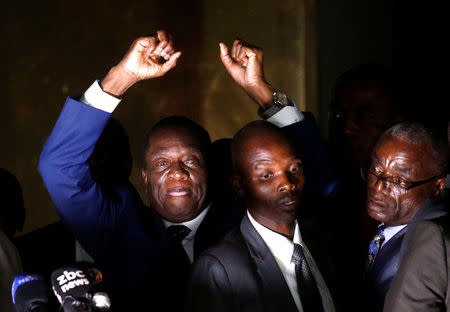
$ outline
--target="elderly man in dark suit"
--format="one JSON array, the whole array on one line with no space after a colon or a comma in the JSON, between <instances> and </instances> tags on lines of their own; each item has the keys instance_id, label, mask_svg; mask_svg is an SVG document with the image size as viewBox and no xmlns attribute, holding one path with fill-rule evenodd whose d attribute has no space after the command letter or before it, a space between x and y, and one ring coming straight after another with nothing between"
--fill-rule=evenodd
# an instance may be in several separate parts
<instances>
[{"instance_id":1,"label":"elderly man in dark suit","mask_svg":"<svg viewBox=\"0 0 450 312\"><path fill-rule=\"evenodd\" d=\"M296 217L301 204L302 193L305 181L301 160L298 153L281 130L263 121L250 123L238 132L232 141L232 156L235 173L232 179L234 188L243 197L247 211L239 227L233 231L219 244L203 253L194 265L188 303L188 311L306 311L334 311L334 306L327 287L313 258L302 239Z\"/></svg>"},{"instance_id":2,"label":"elderly man in dark suit","mask_svg":"<svg viewBox=\"0 0 450 312\"><path fill-rule=\"evenodd\" d=\"M365 171L368 187L367 212L374 219L381 222L373 240L370 244L367 263L368 307L378 311L382 310L384 299L392 280L398 269L402 243L409 224L428 199L438 196L444 186L447 161L447 142L422 124L413 122L407 122L396 125L385 132L376 145L372 153L370 167Z\"/></svg>"},{"instance_id":3,"label":"elderly man in dark suit","mask_svg":"<svg viewBox=\"0 0 450 312\"><path fill-rule=\"evenodd\" d=\"M418 211L409 226L402 245L399 269L392 282L391 286L387 294L383 311L388 312L427 311L450 311L450 268L448 264L450 260L450 218L448 214L450 207L450 175L447 174L444 190L436 197L428 200ZM447 137L450 144L450 122Z\"/></svg>"}]
</instances>

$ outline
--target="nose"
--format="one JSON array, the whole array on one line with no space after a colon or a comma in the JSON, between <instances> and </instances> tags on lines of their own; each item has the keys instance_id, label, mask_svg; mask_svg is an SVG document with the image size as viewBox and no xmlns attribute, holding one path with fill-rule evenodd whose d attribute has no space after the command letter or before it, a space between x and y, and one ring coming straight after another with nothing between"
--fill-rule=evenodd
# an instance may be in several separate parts
<instances>
[{"instance_id":1,"label":"nose","mask_svg":"<svg viewBox=\"0 0 450 312\"><path fill-rule=\"evenodd\" d=\"M181 180L187 180L189 175L188 171L184 168L182 163L180 162L174 162L168 174L168 176L170 179Z\"/></svg>"},{"instance_id":2,"label":"nose","mask_svg":"<svg viewBox=\"0 0 450 312\"><path fill-rule=\"evenodd\" d=\"M374 179L376 179L373 184L373 188L378 192L385 192L389 193L390 191L388 188L387 182L382 178L384 177L374 177Z\"/></svg>"},{"instance_id":3,"label":"nose","mask_svg":"<svg viewBox=\"0 0 450 312\"><path fill-rule=\"evenodd\" d=\"M349 118L346 118L344 122L343 129L343 131L346 135L350 135L359 132L360 128L357 123L353 120Z\"/></svg>"},{"instance_id":4,"label":"nose","mask_svg":"<svg viewBox=\"0 0 450 312\"><path fill-rule=\"evenodd\" d=\"M291 191L295 189L295 184L293 183L292 182L288 175L284 174L281 174L279 178L280 178L280 183L278 189L279 192L286 192Z\"/></svg>"}]
</instances>

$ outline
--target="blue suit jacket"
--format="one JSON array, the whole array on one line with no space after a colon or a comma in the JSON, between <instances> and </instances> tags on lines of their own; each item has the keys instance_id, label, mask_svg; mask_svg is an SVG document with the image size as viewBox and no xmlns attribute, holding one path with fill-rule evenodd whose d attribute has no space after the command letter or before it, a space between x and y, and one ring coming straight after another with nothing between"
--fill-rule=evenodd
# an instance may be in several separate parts
<instances>
[{"instance_id":1,"label":"blue suit jacket","mask_svg":"<svg viewBox=\"0 0 450 312\"><path fill-rule=\"evenodd\" d=\"M144 206L138 194L132 185L128 183L116 188L113 193L105 193L91 176L87 161L110 116L110 114L77 101L69 97L42 152L38 169L56 206L62 220L101 268L105 277L115 310L140 311L151 306L154 311L179 311L182 303L184 279L174 273L174 268L179 267L179 260L174 258L166 236L161 217L151 208ZM194 245L194 256L220 240L228 230L241 221L234 215L229 217L229 212L217 209L212 205L196 234ZM309 165L309 159L326 159L317 133L298 141L300 149L305 151L305 169L308 173L320 170L322 178L313 177L315 191L328 195L332 193L335 183L330 169L329 162L321 163L314 162ZM300 134L314 130L314 125L306 120L285 128L288 132L302 139Z\"/></svg>"},{"instance_id":2,"label":"blue suit jacket","mask_svg":"<svg viewBox=\"0 0 450 312\"><path fill-rule=\"evenodd\" d=\"M371 305L375 305L378 307L373 311L381 311L383 306L385 296L390 286L392 280L398 269L400 258L400 252L402 243L408 226L406 226L397 233L382 247L377 255L373 264L367 273L369 291L372 301Z\"/></svg>"}]
</instances>

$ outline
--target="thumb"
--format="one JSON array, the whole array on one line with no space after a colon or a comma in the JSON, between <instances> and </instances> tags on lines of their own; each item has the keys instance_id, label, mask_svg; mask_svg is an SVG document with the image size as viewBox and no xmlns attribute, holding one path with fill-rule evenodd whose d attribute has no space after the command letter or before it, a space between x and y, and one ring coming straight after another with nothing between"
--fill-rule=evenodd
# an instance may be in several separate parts
<instances>
[{"instance_id":1,"label":"thumb","mask_svg":"<svg viewBox=\"0 0 450 312\"><path fill-rule=\"evenodd\" d=\"M182 52L180 51L177 52L171 55L171 56L164 64L163 63L161 68L163 73L167 72L176 66L176 63L179 57L181 56Z\"/></svg>"},{"instance_id":2,"label":"thumb","mask_svg":"<svg viewBox=\"0 0 450 312\"><path fill-rule=\"evenodd\" d=\"M220 57L224 65L228 70L233 65L233 61L230 55L229 56L229 51L227 47L224 43L220 42L219 44L220 50Z\"/></svg>"}]
</instances>

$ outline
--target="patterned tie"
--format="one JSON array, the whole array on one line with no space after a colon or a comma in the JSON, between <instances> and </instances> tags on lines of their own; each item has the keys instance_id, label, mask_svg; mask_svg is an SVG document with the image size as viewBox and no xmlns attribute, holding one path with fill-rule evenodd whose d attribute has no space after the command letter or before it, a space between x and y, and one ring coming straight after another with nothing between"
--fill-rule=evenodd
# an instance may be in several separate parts
<instances>
[{"instance_id":1,"label":"patterned tie","mask_svg":"<svg viewBox=\"0 0 450 312\"><path fill-rule=\"evenodd\" d=\"M368 254L367 269L368 270L370 269L373 264L383 242L385 241L384 232L385 227L384 226L380 226L377 230L377 231L372 241L370 242Z\"/></svg>"},{"instance_id":2,"label":"patterned tie","mask_svg":"<svg viewBox=\"0 0 450 312\"><path fill-rule=\"evenodd\" d=\"M301 303L303 307L303 312L319 312L323 311L323 307L321 297L316 283L309 266L307 262L302 248L300 244L294 244L294 250L291 261L295 263L295 270L297 282Z\"/></svg>"}]
</instances>

